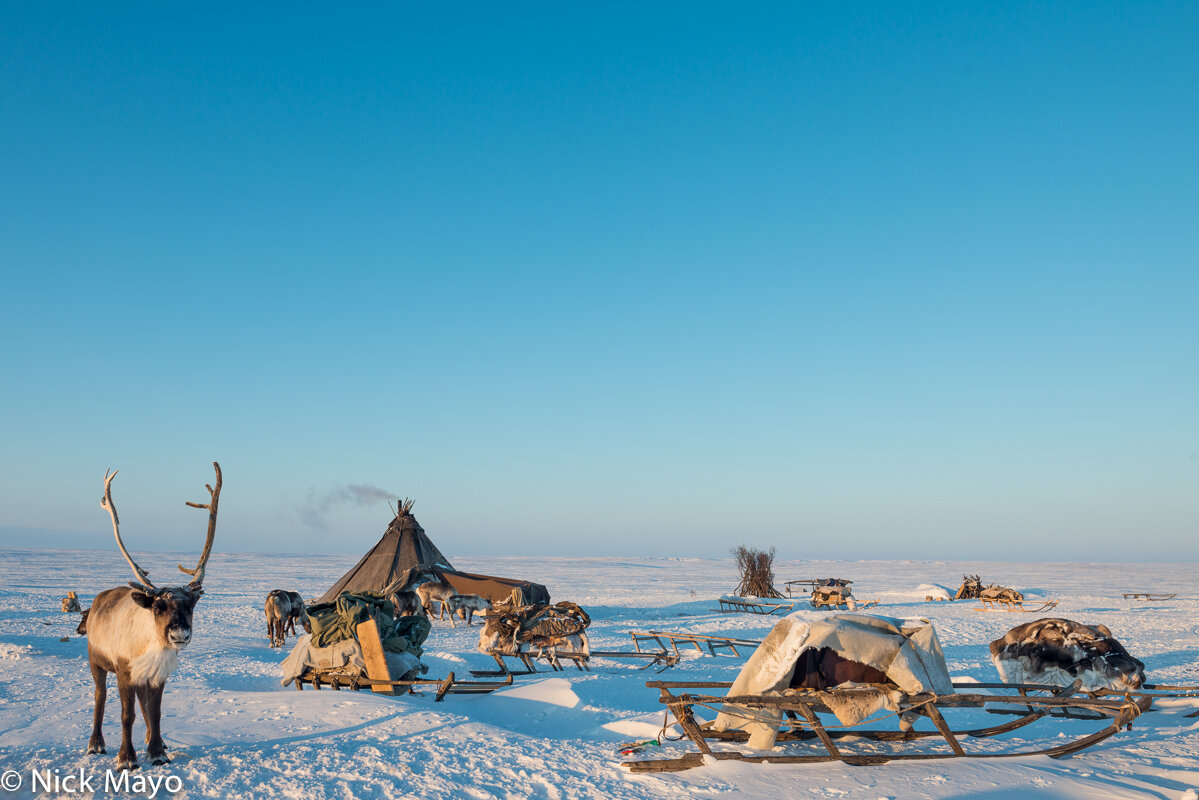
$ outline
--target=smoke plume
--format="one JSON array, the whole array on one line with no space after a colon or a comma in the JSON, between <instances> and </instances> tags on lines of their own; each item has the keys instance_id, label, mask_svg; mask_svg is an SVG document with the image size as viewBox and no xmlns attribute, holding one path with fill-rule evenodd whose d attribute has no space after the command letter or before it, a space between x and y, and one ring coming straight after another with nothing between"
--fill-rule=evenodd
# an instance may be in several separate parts
<instances>
[{"instance_id":1,"label":"smoke plume","mask_svg":"<svg viewBox=\"0 0 1199 800\"><path fill-rule=\"evenodd\" d=\"M314 530L328 530L327 516L336 506L351 505L360 507L376 505L380 503L399 499L395 494L367 484L348 484L343 486L336 484L329 489L322 491L310 489L306 499L297 510L303 523Z\"/></svg>"}]
</instances>

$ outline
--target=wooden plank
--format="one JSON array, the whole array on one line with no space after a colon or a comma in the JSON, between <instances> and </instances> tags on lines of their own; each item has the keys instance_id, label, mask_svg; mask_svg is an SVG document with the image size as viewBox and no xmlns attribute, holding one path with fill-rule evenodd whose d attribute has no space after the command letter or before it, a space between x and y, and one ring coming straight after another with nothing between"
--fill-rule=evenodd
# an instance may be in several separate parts
<instances>
[{"instance_id":1,"label":"wooden plank","mask_svg":"<svg viewBox=\"0 0 1199 800\"><path fill-rule=\"evenodd\" d=\"M392 681L390 675L377 625L374 619L358 624L356 631L357 637L362 650L367 670L367 676L373 680ZM372 684L371 689L377 693L391 695L395 693L394 688L388 685Z\"/></svg>"},{"instance_id":2,"label":"wooden plank","mask_svg":"<svg viewBox=\"0 0 1199 800\"><path fill-rule=\"evenodd\" d=\"M842 758L842 755L823 726L816 714L807 704L799 703L796 709L810 725L813 731L819 738L822 743L833 757L838 759Z\"/></svg>"}]
</instances>

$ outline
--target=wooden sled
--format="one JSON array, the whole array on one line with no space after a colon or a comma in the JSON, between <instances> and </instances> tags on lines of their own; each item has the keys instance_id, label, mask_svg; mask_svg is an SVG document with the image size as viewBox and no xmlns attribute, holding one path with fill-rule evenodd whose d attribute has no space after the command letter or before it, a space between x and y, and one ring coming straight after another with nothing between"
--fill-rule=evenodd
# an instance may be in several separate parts
<instances>
[{"instance_id":1,"label":"wooden sled","mask_svg":"<svg viewBox=\"0 0 1199 800\"><path fill-rule=\"evenodd\" d=\"M549 649L539 652L503 653L495 650L488 652L497 663L499 670L471 670L472 675L478 677L511 675L525 675L537 673L536 661L541 660L547 663L553 671L564 671L563 661L572 662L579 671L590 671L589 663L591 658L626 658L643 660L647 663L639 669L647 669L654 666L659 666L658 673L677 664L680 657L665 652L595 651L584 653ZM504 658L516 659L525 669L511 670Z\"/></svg>"},{"instance_id":2,"label":"wooden sled","mask_svg":"<svg viewBox=\"0 0 1199 800\"><path fill-rule=\"evenodd\" d=\"M826 727L817 714L832 712L825 701L835 693L845 698L864 689L790 690L780 695L721 696L672 692L677 689L730 689L732 682L650 682L645 685L660 690L659 700L670 710L685 736L700 750L672 758L623 761L632 772L679 771L702 765L706 759L743 761L752 763L801 764L839 761L851 765L872 765L901 760L930 760L952 758L998 758L1039 755L1061 758L1101 742L1131 723L1143 710L1131 699L1075 697L1076 686L1067 688L1043 685L955 684L955 688L1012 690L1018 688L1048 693L1043 696L964 693L945 695L926 693L908 696L909 707L928 717L936 730L867 730L860 727L881 721L869 718L859 725ZM1073 708L1105 712L1111 723L1090 734L1072 741L1038 749L1015 752L968 752L963 745L963 737L984 738L1015 731L1048 716L1051 710ZM786 715L777 743L818 740L824 752L797 754L757 751L749 753L724 748L748 740L745 731L714 731L709 723L700 724L693 715L693 705L718 711L728 703L751 709L777 708ZM954 708L979 708L1020 703L1031 708L1019 718L1000 725L960 731L952 731L942 712ZM844 752L835 740L852 737L878 742L903 742L939 736L949 750L912 752ZM715 750L708 740L719 742Z\"/></svg>"},{"instance_id":3,"label":"wooden sled","mask_svg":"<svg viewBox=\"0 0 1199 800\"><path fill-rule=\"evenodd\" d=\"M832 610L842 610L854 612L859 611L879 605L879 599L864 603L860 603L852 597L839 602L811 600L811 604L815 609Z\"/></svg>"},{"instance_id":4,"label":"wooden sled","mask_svg":"<svg viewBox=\"0 0 1199 800\"><path fill-rule=\"evenodd\" d=\"M369 689L378 693L393 695L408 693L416 694L415 689L423 686L436 688L435 701L442 701L447 694L476 694L489 693L513 684L512 676L508 675L505 680L488 682L459 680L452 671L445 679L425 679L405 681L385 680L359 676L350 676L338 673L315 673L310 671L292 680L297 691L302 690L304 684L309 684L313 689L320 690L324 685L336 690L344 689L361 690Z\"/></svg>"},{"instance_id":5,"label":"wooden sled","mask_svg":"<svg viewBox=\"0 0 1199 800\"><path fill-rule=\"evenodd\" d=\"M835 579L807 579L787 581L783 584L788 597L793 596L793 591L793 587L798 587L794 590L804 594L810 594L815 588L825 585L834 585L847 586L853 583L853 580Z\"/></svg>"},{"instance_id":6,"label":"wooden sled","mask_svg":"<svg viewBox=\"0 0 1199 800\"><path fill-rule=\"evenodd\" d=\"M634 642L635 649L640 653L642 642L654 641L662 652L667 652L667 641L677 656L681 656L678 644L691 645L702 653L705 647L711 655L720 655L717 650L730 650L733 656L739 657L741 653L738 648L744 648L752 651L762 643L758 640L742 639L704 635L681 631L670 632L660 631L641 632L637 631L628 631Z\"/></svg>"},{"instance_id":7,"label":"wooden sled","mask_svg":"<svg viewBox=\"0 0 1199 800\"><path fill-rule=\"evenodd\" d=\"M1034 608L1024 608L1024 600L1009 600L986 598L978 598L983 605L972 610L983 612L993 612L1000 611L1005 612L1038 613L1055 608L1059 602L1055 600L1045 602Z\"/></svg>"},{"instance_id":8,"label":"wooden sled","mask_svg":"<svg viewBox=\"0 0 1199 800\"><path fill-rule=\"evenodd\" d=\"M796 603L777 603L767 600L756 600L736 599L723 597L718 600L720 608L717 610L721 613L743 612L767 615L772 615L780 612L787 613L794 611Z\"/></svg>"},{"instance_id":9,"label":"wooden sled","mask_svg":"<svg viewBox=\"0 0 1199 800\"><path fill-rule=\"evenodd\" d=\"M1123 598L1141 601L1159 602L1174 599L1178 593L1163 593L1141 592L1131 592L1129 593L1123 593Z\"/></svg>"},{"instance_id":10,"label":"wooden sled","mask_svg":"<svg viewBox=\"0 0 1199 800\"><path fill-rule=\"evenodd\" d=\"M445 679L420 679L404 681L392 680L385 656L377 625L374 619L358 624L357 633L367 671L366 676L310 670L288 682L294 684L297 691L302 690L305 683L320 691L323 683L333 689L370 690L377 693L392 695L415 692L415 688L421 686L436 687L435 701L441 702L447 694L472 694L487 693L512 685L512 676L508 675L505 681L495 682L461 681L456 679L455 673L450 672Z\"/></svg>"}]
</instances>

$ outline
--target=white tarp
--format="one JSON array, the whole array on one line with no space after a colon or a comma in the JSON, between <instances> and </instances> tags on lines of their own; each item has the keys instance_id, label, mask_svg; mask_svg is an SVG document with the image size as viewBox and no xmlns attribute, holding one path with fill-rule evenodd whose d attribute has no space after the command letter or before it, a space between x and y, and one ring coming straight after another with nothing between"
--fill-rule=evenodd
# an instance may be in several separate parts
<instances>
[{"instance_id":1,"label":"white tarp","mask_svg":"<svg viewBox=\"0 0 1199 800\"><path fill-rule=\"evenodd\" d=\"M884 673L898 691L879 691L865 704L860 696L844 703L828 704L843 724L856 724L882 707L897 711L903 695L925 692L952 694L953 689L937 634L930 621L922 619L902 619L860 614L837 614L809 622L796 615L784 618L773 628L742 669L727 695L781 694L789 688L799 658L805 651L829 648L843 658L868 665ZM757 749L772 749L782 715L781 711L725 705L714 723L715 730L744 730L750 734L749 747Z\"/></svg>"}]
</instances>

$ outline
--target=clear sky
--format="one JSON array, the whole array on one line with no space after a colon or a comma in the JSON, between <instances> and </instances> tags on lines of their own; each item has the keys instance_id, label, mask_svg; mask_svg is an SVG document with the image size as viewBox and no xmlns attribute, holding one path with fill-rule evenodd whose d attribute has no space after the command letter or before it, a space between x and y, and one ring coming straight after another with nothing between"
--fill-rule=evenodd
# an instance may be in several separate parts
<instances>
[{"instance_id":1,"label":"clear sky","mask_svg":"<svg viewBox=\"0 0 1199 800\"><path fill-rule=\"evenodd\" d=\"M1199 559L1199 6L1193 3L685 4L282 5L5 3L0 19L0 545L113 547L108 517L98 506L105 468L120 468L113 491L132 550L198 548L205 517L182 502L203 500L215 458L226 473L216 547L229 551L364 552L391 518L374 489L416 499L415 514L444 552L726 556L729 545L777 546L780 557Z\"/></svg>"}]
</instances>

